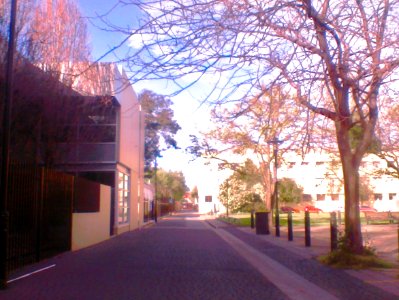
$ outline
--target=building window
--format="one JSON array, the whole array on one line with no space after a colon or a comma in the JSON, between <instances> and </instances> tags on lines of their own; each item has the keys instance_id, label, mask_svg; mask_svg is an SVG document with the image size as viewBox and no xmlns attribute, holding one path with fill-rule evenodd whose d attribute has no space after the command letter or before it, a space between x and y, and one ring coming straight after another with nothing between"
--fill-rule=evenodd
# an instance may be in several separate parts
<instances>
[{"instance_id":1,"label":"building window","mask_svg":"<svg viewBox=\"0 0 399 300\"><path fill-rule=\"evenodd\" d=\"M319 201L324 201L325 199L325 194L317 194L317 196L316 200Z\"/></svg>"},{"instance_id":2,"label":"building window","mask_svg":"<svg viewBox=\"0 0 399 300\"><path fill-rule=\"evenodd\" d=\"M331 194L331 200L334 201L338 201L339 199L339 194Z\"/></svg>"},{"instance_id":3,"label":"building window","mask_svg":"<svg viewBox=\"0 0 399 300\"><path fill-rule=\"evenodd\" d=\"M382 194L378 193L376 194L374 194L374 200L382 200Z\"/></svg>"},{"instance_id":4,"label":"building window","mask_svg":"<svg viewBox=\"0 0 399 300\"><path fill-rule=\"evenodd\" d=\"M396 193L389 193L389 200L394 200L396 197Z\"/></svg>"},{"instance_id":5,"label":"building window","mask_svg":"<svg viewBox=\"0 0 399 300\"><path fill-rule=\"evenodd\" d=\"M302 201L307 202L313 201L312 200L312 196L309 194L303 194L302 197Z\"/></svg>"},{"instance_id":6,"label":"building window","mask_svg":"<svg viewBox=\"0 0 399 300\"><path fill-rule=\"evenodd\" d=\"M205 196L205 202L212 202L212 196Z\"/></svg>"},{"instance_id":7,"label":"building window","mask_svg":"<svg viewBox=\"0 0 399 300\"><path fill-rule=\"evenodd\" d=\"M295 166L295 162L289 162L288 164L288 168L293 168Z\"/></svg>"},{"instance_id":8,"label":"building window","mask_svg":"<svg viewBox=\"0 0 399 300\"><path fill-rule=\"evenodd\" d=\"M309 162L301 162L301 165L309 165Z\"/></svg>"},{"instance_id":9,"label":"building window","mask_svg":"<svg viewBox=\"0 0 399 300\"><path fill-rule=\"evenodd\" d=\"M118 175L118 225L128 224L129 220L129 212L130 196L129 189L130 183L130 179L128 175L121 172L119 172Z\"/></svg>"},{"instance_id":10,"label":"building window","mask_svg":"<svg viewBox=\"0 0 399 300\"><path fill-rule=\"evenodd\" d=\"M324 165L324 162L320 161L318 161L317 163L316 161L316 166L319 166Z\"/></svg>"}]
</instances>

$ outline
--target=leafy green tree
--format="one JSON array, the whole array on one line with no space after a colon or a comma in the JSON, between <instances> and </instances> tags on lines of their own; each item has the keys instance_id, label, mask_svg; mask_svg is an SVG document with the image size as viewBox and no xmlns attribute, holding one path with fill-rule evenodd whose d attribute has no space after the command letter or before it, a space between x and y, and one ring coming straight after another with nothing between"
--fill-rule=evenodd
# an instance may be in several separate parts
<instances>
[{"instance_id":1,"label":"leafy green tree","mask_svg":"<svg viewBox=\"0 0 399 300\"><path fill-rule=\"evenodd\" d=\"M262 178L258 169L251 160L247 160L244 165L236 168L233 174L222 183L219 190L219 199L224 206L230 211L234 212L243 211L250 211L259 207L262 206L262 210L265 209L262 199L263 195L263 189L261 183Z\"/></svg>"},{"instance_id":2,"label":"leafy green tree","mask_svg":"<svg viewBox=\"0 0 399 300\"><path fill-rule=\"evenodd\" d=\"M294 180L293 180L289 178L284 178L278 181L278 193L279 199L281 202L288 203L298 203L301 201L303 192L303 188L299 187Z\"/></svg>"},{"instance_id":3,"label":"leafy green tree","mask_svg":"<svg viewBox=\"0 0 399 300\"><path fill-rule=\"evenodd\" d=\"M156 179L155 174L151 180L154 185L156 180L157 192L157 199L171 198L177 201L182 200L184 195L189 189L186 184L184 176L182 172L166 171L162 169L158 169L156 173Z\"/></svg>"},{"instance_id":4,"label":"leafy green tree","mask_svg":"<svg viewBox=\"0 0 399 300\"><path fill-rule=\"evenodd\" d=\"M173 103L169 98L163 95L160 95L148 90L145 90L140 93L138 97L142 107L145 112L145 171L147 177L151 177L154 170L154 163L156 158L161 156L161 143L166 148L178 148L177 143L174 137L175 135L181 128L178 123L174 119L174 113L171 107Z\"/></svg>"},{"instance_id":5,"label":"leafy green tree","mask_svg":"<svg viewBox=\"0 0 399 300\"><path fill-rule=\"evenodd\" d=\"M198 203L199 196L198 192L198 188L199 187L195 186L194 187L191 191L190 196L191 200L194 200L194 203Z\"/></svg>"}]
</instances>

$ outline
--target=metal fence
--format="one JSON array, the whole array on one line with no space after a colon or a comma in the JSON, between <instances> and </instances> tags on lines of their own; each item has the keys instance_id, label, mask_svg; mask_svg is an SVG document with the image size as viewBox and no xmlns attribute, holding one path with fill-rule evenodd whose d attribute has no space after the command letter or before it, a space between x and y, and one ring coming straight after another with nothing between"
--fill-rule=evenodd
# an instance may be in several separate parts
<instances>
[{"instance_id":1,"label":"metal fence","mask_svg":"<svg viewBox=\"0 0 399 300\"><path fill-rule=\"evenodd\" d=\"M13 161L10 165L7 208L9 213L9 232L6 267L8 272L62 252L70 250L71 244L72 209L74 180L73 176L33 165Z\"/></svg>"}]
</instances>

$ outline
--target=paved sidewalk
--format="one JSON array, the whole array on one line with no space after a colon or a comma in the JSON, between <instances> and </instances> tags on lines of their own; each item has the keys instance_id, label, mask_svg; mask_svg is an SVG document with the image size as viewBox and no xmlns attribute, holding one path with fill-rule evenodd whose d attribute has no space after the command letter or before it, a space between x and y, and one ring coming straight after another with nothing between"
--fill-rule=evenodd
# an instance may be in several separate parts
<instances>
[{"instance_id":1,"label":"paved sidewalk","mask_svg":"<svg viewBox=\"0 0 399 300\"><path fill-rule=\"evenodd\" d=\"M325 282L342 281L341 275L334 275L330 278L324 274L326 269L319 274L314 272L318 267L315 258L330 251L329 231L329 227L315 227L311 229L312 243L311 247L305 247L304 236L303 230L296 230L294 233L294 241L288 241L286 228L282 227L280 237L276 237L273 229L270 235L256 235L255 230L248 227L240 227L231 225L209 217L207 221L215 228L224 230L231 233L245 241L253 247L258 249L282 264L296 270L299 274L305 278L310 276L309 280L313 280L318 277L321 285L326 289ZM393 263L393 269L354 270L338 271L351 276L345 279L350 281L350 278L356 278L365 283L370 284L399 297L399 265L397 260L394 255L385 255L384 259ZM338 285L332 289L340 289ZM372 228L367 229L370 233Z\"/></svg>"}]
</instances>

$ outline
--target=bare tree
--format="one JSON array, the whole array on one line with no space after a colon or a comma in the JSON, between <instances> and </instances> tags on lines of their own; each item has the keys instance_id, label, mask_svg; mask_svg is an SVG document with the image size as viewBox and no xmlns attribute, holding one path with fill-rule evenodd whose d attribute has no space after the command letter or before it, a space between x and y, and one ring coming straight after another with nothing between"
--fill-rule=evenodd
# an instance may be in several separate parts
<instances>
[{"instance_id":1,"label":"bare tree","mask_svg":"<svg viewBox=\"0 0 399 300\"><path fill-rule=\"evenodd\" d=\"M74 0L41 0L36 7L26 32L26 41L24 52L31 61L45 71L52 74L52 76L63 82L64 84L71 85L74 78L84 71L87 66L83 63L88 61L90 51L88 45L87 25L80 12Z\"/></svg>"},{"instance_id":2,"label":"bare tree","mask_svg":"<svg viewBox=\"0 0 399 300\"><path fill-rule=\"evenodd\" d=\"M381 112L382 118L378 121L376 133L378 138L376 147L373 152L375 154L382 159L386 161L387 168L381 170L377 170L378 175L386 174L394 177L399 178L399 130L398 126L399 118L399 105L394 101L397 99L393 97L389 99L388 98Z\"/></svg>"},{"instance_id":3,"label":"bare tree","mask_svg":"<svg viewBox=\"0 0 399 300\"><path fill-rule=\"evenodd\" d=\"M17 10L17 50L21 58L25 59L37 66L65 84L71 85L73 78L81 74L87 67L87 63L90 57L90 49L88 45L88 38L86 21L82 17L75 0L19 0ZM0 12L2 17L0 20L0 34L3 38L7 38L7 29L9 18L10 0L0 0Z\"/></svg>"},{"instance_id":4,"label":"bare tree","mask_svg":"<svg viewBox=\"0 0 399 300\"><path fill-rule=\"evenodd\" d=\"M299 106L295 106L295 99L286 92L280 86L274 86L273 88L264 90L256 97L249 99L244 99L240 102L228 107L224 107L216 106L213 110L212 119L215 124L215 128L204 135L210 145L214 140L224 145L224 149L219 149L219 154L228 151L245 157L247 155L256 154L261 171L262 179L262 183L264 190L264 201L267 209L272 210L273 204L271 200L274 189L271 168L271 164L274 158L272 146L269 142L277 137L282 141L286 142L280 146L279 157L287 150L295 151L303 147L303 141L309 141L306 130L304 130L307 116ZM212 156L219 155L215 151Z\"/></svg>"},{"instance_id":5,"label":"bare tree","mask_svg":"<svg viewBox=\"0 0 399 300\"><path fill-rule=\"evenodd\" d=\"M22 153L30 142L32 150L37 150L36 144L40 143L45 149L40 152L40 161L48 162L54 160L59 141L66 139L64 129L66 125L74 122L77 115L75 112L82 108L83 98L71 88L84 69L88 69L89 52L85 21L81 16L74 0L56 0L52 1L36 0L19 0L17 8L17 24L16 49L14 73L15 81L12 126L14 131L15 141ZM9 20L10 1L0 0L0 49L5 48L7 37L7 27ZM39 151L31 151L32 155ZM1 67L4 60L0 60ZM1 56L6 52L1 51ZM25 147L21 146L25 143Z\"/></svg>"},{"instance_id":6,"label":"bare tree","mask_svg":"<svg viewBox=\"0 0 399 300\"><path fill-rule=\"evenodd\" d=\"M372 140L377 119L380 95L394 78L398 65L399 37L397 33L399 4L397 0L332 1L236 0L176 0L172 1L156 0L124 0L123 4L130 3L139 7L143 14L140 27L133 30L130 40L133 49L125 59L131 67L132 80L149 79L167 79L175 82L178 90L190 87L197 84L210 86L208 100L221 103L227 100L241 100L243 96L256 95L262 85L271 86L275 84L288 85L296 92L297 104L325 117L335 126L337 143L343 168L345 188L345 231L349 248L358 253L363 251L359 212L359 165ZM353 149L350 142L350 130L357 125L363 134Z\"/></svg>"}]
</instances>

